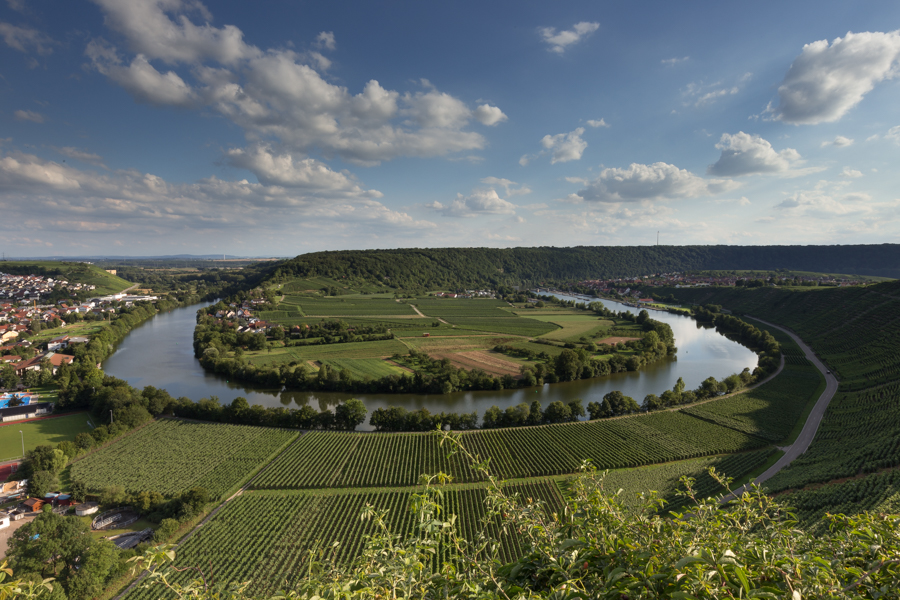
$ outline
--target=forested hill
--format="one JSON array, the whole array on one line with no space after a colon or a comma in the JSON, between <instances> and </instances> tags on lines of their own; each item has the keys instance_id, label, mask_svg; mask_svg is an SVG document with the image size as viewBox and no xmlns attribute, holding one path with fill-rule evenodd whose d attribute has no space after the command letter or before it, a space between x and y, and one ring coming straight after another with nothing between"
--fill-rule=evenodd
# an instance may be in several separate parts
<instances>
[{"instance_id":1,"label":"forested hill","mask_svg":"<svg viewBox=\"0 0 900 600\"><path fill-rule=\"evenodd\" d=\"M397 288L424 288L433 289L509 285L532 285L548 280L578 280L592 278L639 276L653 273L698 270L769 270L782 269L828 273L842 273L900 278L900 244L827 246L640 246L555 248L551 247L497 249L483 248L409 249L317 252L302 255L274 266L271 277L275 279L322 276L338 279L345 278L382 282Z\"/></svg>"}]
</instances>

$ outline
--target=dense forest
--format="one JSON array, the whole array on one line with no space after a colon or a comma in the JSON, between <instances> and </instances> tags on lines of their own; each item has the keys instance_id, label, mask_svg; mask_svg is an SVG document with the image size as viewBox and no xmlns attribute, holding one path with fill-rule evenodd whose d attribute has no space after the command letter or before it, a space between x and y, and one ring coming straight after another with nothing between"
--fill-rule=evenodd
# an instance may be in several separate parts
<instances>
[{"instance_id":1,"label":"dense forest","mask_svg":"<svg viewBox=\"0 0 900 600\"><path fill-rule=\"evenodd\" d=\"M393 288L408 289L447 289L463 287L498 287L504 285L535 285L548 280L575 280L593 278L639 276L651 273L703 270L785 269L819 272L835 272L900 278L900 244L844 246L654 246L553 248L549 247L497 249L483 248L415 249L333 251L304 254L271 267L271 278L276 281L299 277L323 276L339 279L375 281Z\"/></svg>"}]
</instances>

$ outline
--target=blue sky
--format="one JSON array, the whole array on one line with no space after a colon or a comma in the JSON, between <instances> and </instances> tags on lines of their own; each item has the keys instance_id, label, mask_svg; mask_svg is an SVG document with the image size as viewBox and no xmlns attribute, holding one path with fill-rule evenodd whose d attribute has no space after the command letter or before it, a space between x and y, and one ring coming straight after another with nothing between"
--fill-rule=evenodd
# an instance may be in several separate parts
<instances>
[{"instance_id":1,"label":"blue sky","mask_svg":"<svg viewBox=\"0 0 900 600\"><path fill-rule=\"evenodd\" d=\"M444 246L629 245L664 244L827 244L900 242L900 102L900 4L893 2L490 2L202 2L187 0L105 0L65 2L1 0L0 23L0 247L9 256L210 253L287 256L323 249Z\"/></svg>"}]
</instances>

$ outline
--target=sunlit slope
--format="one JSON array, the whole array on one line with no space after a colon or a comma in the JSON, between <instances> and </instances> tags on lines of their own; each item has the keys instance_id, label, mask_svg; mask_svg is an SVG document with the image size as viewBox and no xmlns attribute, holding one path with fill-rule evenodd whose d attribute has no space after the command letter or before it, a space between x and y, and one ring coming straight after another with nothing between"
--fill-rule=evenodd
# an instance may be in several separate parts
<instances>
[{"instance_id":1,"label":"sunlit slope","mask_svg":"<svg viewBox=\"0 0 900 600\"><path fill-rule=\"evenodd\" d=\"M825 510L844 510L848 506L856 506L861 510L895 502L900 486L896 477L866 475L900 468L900 354L896 342L900 333L900 282L894 281L862 288L838 288L804 292L766 288L743 290L734 288L673 290L681 300L716 304L788 326L806 340L840 380L839 392L832 401L810 448L787 468L766 483L770 491L800 490L826 483L830 486L813 494L811 489L798 494L796 500L801 512L811 518Z\"/></svg>"}]
</instances>

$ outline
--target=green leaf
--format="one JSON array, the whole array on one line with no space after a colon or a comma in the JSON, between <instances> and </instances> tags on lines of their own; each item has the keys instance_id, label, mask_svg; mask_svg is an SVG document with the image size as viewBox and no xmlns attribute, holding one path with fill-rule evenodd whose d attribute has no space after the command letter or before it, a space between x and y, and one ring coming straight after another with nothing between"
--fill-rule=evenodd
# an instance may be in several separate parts
<instances>
[{"instance_id":1,"label":"green leaf","mask_svg":"<svg viewBox=\"0 0 900 600\"><path fill-rule=\"evenodd\" d=\"M751 590L749 581L745 571L742 567L735 566L734 571L736 575L740 581L745 591L749 594Z\"/></svg>"},{"instance_id":2,"label":"green leaf","mask_svg":"<svg viewBox=\"0 0 900 600\"><path fill-rule=\"evenodd\" d=\"M678 561L675 565L675 569L679 570L685 567L685 566L697 563L703 563L708 564L708 560L700 557L694 556L688 556L690 557L685 557Z\"/></svg>"}]
</instances>

